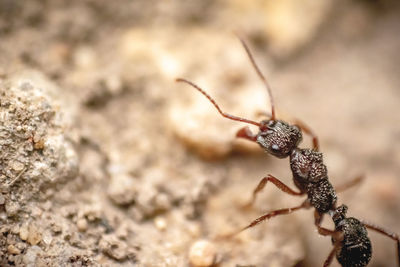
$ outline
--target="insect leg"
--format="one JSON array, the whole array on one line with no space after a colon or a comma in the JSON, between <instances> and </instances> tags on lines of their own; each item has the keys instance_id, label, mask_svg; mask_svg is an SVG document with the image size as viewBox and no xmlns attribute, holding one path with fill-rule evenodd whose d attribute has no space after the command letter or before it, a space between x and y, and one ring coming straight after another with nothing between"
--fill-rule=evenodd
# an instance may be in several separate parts
<instances>
[{"instance_id":1,"label":"insect leg","mask_svg":"<svg viewBox=\"0 0 400 267\"><path fill-rule=\"evenodd\" d=\"M247 226L227 236L224 237L229 238L230 238L238 234L247 229L255 226L264 221L276 216L281 215L291 214L293 212L301 209L305 209L310 207L310 204L308 200L306 200L300 205L292 208L288 208L276 210L270 212L259 217L253 221Z\"/></svg>"},{"instance_id":2,"label":"insect leg","mask_svg":"<svg viewBox=\"0 0 400 267\"><path fill-rule=\"evenodd\" d=\"M328 267L332 262L333 258L336 253L337 250L340 246L341 245L339 240L337 240L334 242L334 246L328 256L323 265L323 267Z\"/></svg>"},{"instance_id":3,"label":"insect leg","mask_svg":"<svg viewBox=\"0 0 400 267\"><path fill-rule=\"evenodd\" d=\"M321 222L322 224L323 216L324 214L319 213L316 209L314 215L315 220L314 222L318 230L318 233L324 236L332 236L334 241L334 246L324 263L323 267L327 267L330 265L337 250L341 245L341 241L344 239L343 233L340 232L335 230L330 230L320 226Z\"/></svg>"},{"instance_id":4,"label":"insect leg","mask_svg":"<svg viewBox=\"0 0 400 267\"><path fill-rule=\"evenodd\" d=\"M236 133L236 137L244 138L254 142L256 142L257 138L257 135L252 133L249 127L243 127Z\"/></svg>"},{"instance_id":5,"label":"insect leg","mask_svg":"<svg viewBox=\"0 0 400 267\"><path fill-rule=\"evenodd\" d=\"M295 196L300 196L306 194L303 192L297 192L293 190L286 185L277 178L269 174L267 177L262 178L262 179L254 190L253 192L252 199L244 206L247 208L252 206L256 199L256 196L266 185L269 182L273 183L274 185L282 191L288 194Z\"/></svg>"},{"instance_id":6,"label":"insect leg","mask_svg":"<svg viewBox=\"0 0 400 267\"><path fill-rule=\"evenodd\" d=\"M327 229L328 228L321 227L322 219L323 221L323 215L325 215L320 213L316 210L315 209L314 216L314 223L318 230L318 232L320 235L327 236L332 236L336 234L337 233L336 231Z\"/></svg>"}]
</instances>

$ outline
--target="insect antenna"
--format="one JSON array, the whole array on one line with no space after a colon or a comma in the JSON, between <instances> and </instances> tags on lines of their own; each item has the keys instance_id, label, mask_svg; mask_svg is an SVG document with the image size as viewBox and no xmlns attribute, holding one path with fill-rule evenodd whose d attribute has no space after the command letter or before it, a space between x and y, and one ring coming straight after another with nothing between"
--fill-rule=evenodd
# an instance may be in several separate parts
<instances>
[{"instance_id":1,"label":"insect antenna","mask_svg":"<svg viewBox=\"0 0 400 267\"><path fill-rule=\"evenodd\" d=\"M261 126L260 123L250 120L236 116L223 112L219 106L213 98L205 92L205 91L195 84L187 80L181 78L177 78L176 81L178 82L182 82L188 84L196 89L210 100L210 101L216 108L220 114L224 117L232 120L239 121L255 125L259 127Z\"/></svg>"},{"instance_id":2,"label":"insect antenna","mask_svg":"<svg viewBox=\"0 0 400 267\"><path fill-rule=\"evenodd\" d=\"M238 35L237 36L238 38L242 44L251 62L259 77L263 82L267 90L269 96L271 108L271 120L275 120L275 111L274 102L272 94L272 91L266 79L255 62L255 61L250 51L250 50L244 40Z\"/></svg>"}]
</instances>

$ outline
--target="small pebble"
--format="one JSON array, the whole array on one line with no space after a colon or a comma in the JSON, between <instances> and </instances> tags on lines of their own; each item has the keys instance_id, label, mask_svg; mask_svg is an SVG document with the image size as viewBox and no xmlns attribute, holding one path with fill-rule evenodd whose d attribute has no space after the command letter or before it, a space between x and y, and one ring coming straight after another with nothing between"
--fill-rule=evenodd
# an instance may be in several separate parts
<instances>
[{"instance_id":1,"label":"small pebble","mask_svg":"<svg viewBox=\"0 0 400 267\"><path fill-rule=\"evenodd\" d=\"M7 249L8 251L8 253L16 255L18 255L22 252L20 250L13 245L9 245Z\"/></svg>"},{"instance_id":2,"label":"small pebble","mask_svg":"<svg viewBox=\"0 0 400 267\"><path fill-rule=\"evenodd\" d=\"M16 215L17 215L18 212L20 208L20 206L17 202L9 201L5 204L5 211L6 209L7 216L12 217Z\"/></svg>"},{"instance_id":3,"label":"small pebble","mask_svg":"<svg viewBox=\"0 0 400 267\"><path fill-rule=\"evenodd\" d=\"M155 225L156 226L158 230L163 231L167 228L167 224L165 218L161 217L156 217L154 221Z\"/></svg>"},{"instance_id":4,"label":"small pebble","mask_svg":"<svg viewBox=\"0 0 400 267\"><path fill-rule=\"evenodd\" d=\"M18 161L14 161L12 164L12 168L16 171L22 171L24 168L24 164Z\"/></svg>"},{"instance_id":5,"label":"small pebble","mask_svg":"<svg viewBox=\"0 0 400 267\"><path fill-rule=\"evenodd\" d=\"M9 254L7 260L9 261L7 262L14 263L15 261L15 255L13 255Z\"/></svg>"},{"instance_id":6,"label":"small pebble","mask_svg":"<svg viewBox=\"0 0 400 267\"><path fill-rule=\"evenodd\" d=\"M155 200L155 204L159 209L168 210L172 207L171 206L170 200L168 195L164 193L159 193L158 195L157 193Z\"/></svg>"},{"instance_id":7,"label":"small pebble","mask_svg":"<svg viewBox=\"0 0 400 267\"><path fill-rule=\"evenodd\" d=\"M25 225L21 227L19 231L19 235L21 240L26 241L28 238L29 234L28 227Z\"/></svg>"},{"instance_id":8,"label":"small pebble","mask_svg":"<svg viewBox=\"0 0 400 267\"><path fill-rule=\"evenodd\" d=\"M50 245L52 241L53 238L51 232L47 230L47 232L46 230L43 234L43 238L42 236L43 241L46 245Z\"/></svg>"},{"instance_id":9,"label":"small pebble","mask_svg":"<svg viewBox=\"0 0 400 267\"><path fill-rule=\"evenodd\" d=\"M20 230L20 229L19 225L14 225L11 229L11 233L16 235L19 234Z\"/></svg>"},{"instance_id":10,"label":"small pebble","mask_svg":"<svg viewBox=\"0 0 400 267\"><path fill-rule=\"evenodd\" d=\"M40 208L36 207L34 207L33 206L31 215L35 217L39 217L41 216L43 212Z\"/></svg>"},{"instance_id":11,"label":"small pebble","mask_svg":"<svg viewBox=\"0 0 400 267\"><path fill-rule=\"evenodd\" d=\"M109 236L106 237L99 241L99 247L104 254L117 261L122 262L126 260L129 257L130 253L128 249L128 247L126 243Z\"/></svg>"},{"instance_id":12,"label":"small pebble","mask_svg":"<svg viewBox=\"0 0 400 267\"><path fill-rule=\"evenodd\" d=\"M113 75L111 75L105 78L105 84L109 92L113 93L111 94L116 94L121 92L123 88L123 84L121 79L119 76Z\"/></svg>"},{"instance_id":13,"label":"small pebble","mask_svg":"<svg viewBox=\"0 0 400 267\"><path fill-rule=\"evenodd\" d=\"M46 201L42 206L43 209L47 211L49 211L51 209L52 205L51 201Z\"/></svg>"},{"instance_id":14,"label":"small pebble","mask_svg":"<svg viewBox=\"0 0 400 267\"><path fill-rule=\"evenodd\" d=\"M61 226L57 224L53 224L51 227L52 232L56 234L58 234L62 232L62 230Z\"/></svg>"},{"instance_id":15,"label":"small pebble","mask_svg":"<svg viewBox=\"0 0 400 267\"><path fill-rule=\"evenodd\" d=\"M211 266L215 263L216 253L216 249L214 245L210 242L206 240L200 240L193 244L190 249L189 256L189 260L192 265L199 267L204 267Z\"/></svg>"},{"instance_id":16,"label":"small pebble","mask_svg":"<svg viewBox=\"0 0 400 267\"><path fill-rule=\"evenodd\" d=\"M108 190L107 194L115 204L120 205L129 205L135 201L137 195L136 186L132 177L128 174L121 173L117 174L111 176L111 181Z\"/></svg>"},{"instance_id":17,"label":"small pebble","mask_svg":"<svg viewBox=\"0 0 400 267\"><path fill-rule=\"evenodd\" d=\"M24 242L19 242L15 244L15 247L21 251L25 250L27 246L28 245Z\"/></svg>"},{"instance_id":18,"label":"small pebble","mask_svg":"<svg viewBox=\"0 0 400 267\"><path fill-rule=\"evenodd\" d=\"M95 53L93 49L89 47L85 47L83 46L77 48L73 56L73 59L76 66L80 68L89 68L93 67L97 58Z\"/></svg>"},{"instance_id":19,"label":"small pebble","mask_svg":"<svg viewBox=\"0 0 400 267\"><path fill-rule=\"evenodd\" d=\"M36 261L38 254L42 252L42 250L40 247L36 246L33 246L29 248L28 249L24 256L23 257L23 262L26 264L23 266L35 266Z\"/></svg>"},{"instance_id":20,"label":"small pebble","mask_svg":"<svg viewBox=\"0 0 400 267\"><path fill-rule=\"evenodd\" d=\"M42 240L42 236L38 229L36 227L32 226L29 227L29 231L28 240L27 238L28 243L32 245L36 245Z\"/></svg>"},{"instance_id":21,"label":"small pebble","mask_svg":"<svg viewBox=\"0 0 400 267\"><path fill-rule=\"evenodd\" d=\"M200 228L199 224L195 223L192 223L188 225L188 230L191 235L191 236L196 238L200 236L201 232L201 228Z\"/></svg>"},{"instance_id":22,"label":"small pebble","mask_svg":"<svg viewBox=\"0 0 400 267\"><path fill-rule=\"evenodd\" d=\"M34 147L36 150L40 150L44 149L45 145L45 144L44 140L40 140L34 143Z\"/></svg>"},{"instance_id":23,"label":"small pebble","mask_svg":"<svg viewBox=\"0 0 400 267\"><path fill-rule=\"evenodd\" d=\"M86 219L84 218L82 218L78 220L77 223L77 227L79 231L83 232L87 230L88 224Z\"/></svg>"}]
</instances>

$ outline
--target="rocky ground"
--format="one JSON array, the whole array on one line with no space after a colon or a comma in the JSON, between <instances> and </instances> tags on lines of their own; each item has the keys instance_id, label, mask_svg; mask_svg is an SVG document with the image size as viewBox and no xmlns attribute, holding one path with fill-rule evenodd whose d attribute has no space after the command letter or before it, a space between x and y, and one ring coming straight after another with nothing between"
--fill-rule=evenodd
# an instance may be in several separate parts
<instances>
[{"instance_id":1,"label":"rocky ground","mask_svg":"<svg viewBox=\"0 0 400 267\"><path fill-rule=\"evenodd\" d=\"M0 0L0 266L321 266L332 247L330 239L318 235L313 224L313 211L303 211L273 219L230 240L217 239L247 224L265 211L298 205L302 200L284 194L272 186L265 188L252 210L241 209L262 176L271 173L293 187L288 161L271 157L254 144L235 138L235 134L244 124L222 118L205 98L187 85L175 83L175 78L184 77L195 82L210 93L226 112L255 120L263 119L261 114L270 108L267 94L251 66L234 32L245 38L272 86L279 117L288 120L299 117L313 128L319 137L332 184L339 185L360 174L367 175L362 185L339 194L339 202L349 205L349 215L368 220L400 233L400 179L400 134L398 110L400 102L400 34L400 6L395 0L261 1L107 1L103 0L67 1L22 1ZM370 231L374 256L369 266L396 266L395 244L392 240ZM311 146L310 138L305 138L302 147ZM328 217L323 225L332 228Z\"/></svg>"}]
</instances>

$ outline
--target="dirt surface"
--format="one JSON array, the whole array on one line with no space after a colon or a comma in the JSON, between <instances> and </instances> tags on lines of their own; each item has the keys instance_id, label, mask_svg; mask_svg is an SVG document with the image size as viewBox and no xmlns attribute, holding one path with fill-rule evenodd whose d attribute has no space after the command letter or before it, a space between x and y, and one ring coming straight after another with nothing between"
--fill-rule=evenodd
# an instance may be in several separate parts
<instances>
[{"instance_id":1,"label":"dirt surface","mask_svg":"<svg viewBox=\"0 0 400 267\"><path fill-rule=\"evenodd\" d=\"M245 38L272 86L279 117L289 120L295 117L303 120L317 132L332 184L339 185L360 174L367 176L361 185L339 194L339 202L349 205L349 215L375 223L400 234L400 164L400 133L398 109L400 105L400 5L395 1L317 1L225 1L93 1L22 1L0 0L0 190L0 266L321 266L332 247L330 238L319 236L313 224L313 212L309 210L275 218L226 241L216 238L246 225L266 211L298 205L303 200L286 195L269 184L250 211L241 208L261 178L270 172L293 188L288 160L267 156L257 145L235 138L236 131L246 125L222 118L205 98L187 85L175 83L175 78L183 77L195 82L212 95L224 111L255 120L262 120L262 113L270 110L268 96L252 67L234 32ZM373 248L373 257L369 266L396 266L395 244L392 240L370 231ZM305 138L301 147L311 147L311 139ZM333 228L328 216L323 226ZM332 266L339 266L335 259Z\"/></svg>"}]
</instances>

